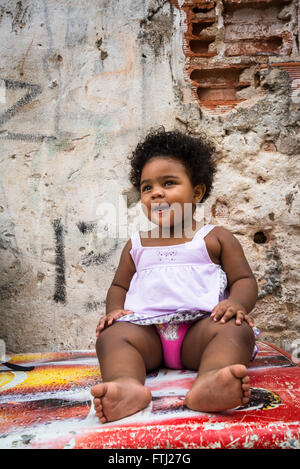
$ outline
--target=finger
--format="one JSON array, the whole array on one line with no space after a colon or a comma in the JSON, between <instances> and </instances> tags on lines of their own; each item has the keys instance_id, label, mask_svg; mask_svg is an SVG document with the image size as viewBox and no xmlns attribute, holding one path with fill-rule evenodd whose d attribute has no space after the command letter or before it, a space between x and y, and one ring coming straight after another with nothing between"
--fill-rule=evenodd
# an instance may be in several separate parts
<instances>
[{"instance_id":1,"label":"finger","mask_svg":"<svg viewBox=\"0 0 300 469\"><path fill-rule=\"evenodd\" d=\"M101 330L105 327L104 326L105 321L101 321L98 325L96 329L97 332L97 330Z\"/></svg>"},{"instance_id":2,"label":"finger","mask_svg":"<svg viewBox=\"0 0 300 469\"><path fill-rule=\"evenodd\" d=\"M124 315L123 311L121 311L119 312L113 316L112 320L114 321L120 318Z\"/></svg>"},{"instance_id":3,"label":"finger","mask_svg":"<svg viewBox=\"0 0 300 469\"><path fill-rule=\"evenodd\" d=\"M99 326L98 327L96 330L96 337L99 337L100 333L110 325L108 321L104 322Z\"/></svg>"},{"instance_id":4,"label":"finger","mask_svg":"<svg viewBox=\"0 0 300 469\"><path fill-rule=\"evenodd\" d=\"M212 309L211 316L212 317L214 317L222 307L222 305L218 304Z\"/></svg>"},{"instance_id":5,"label":"finger","mask_svg":"<svg viewBox=\"0 0 300 469\"><path fill-rule=\"evenodd\" d=\"M221 323L225 323L232 318L235 314L235 312L233 308L229 307L224 314L221 320Z\"/></svg>"},{"instance_id":6,"label":"finger","mask_svg":"<svg viewBox=\"0 0 300 469\"><path fill-rule=\"evenodd\" d=\"M237 311L236 318L236 323L237 325L241 325L244 319L245 315L243 311L242 310L238 310L240 311Z\"/></svg>"},{"instance_id":7,"label":"finger","mask_svg":"<svg viewBox=\"0 0 300 469\"><path fill-rule=\"evenodd\" d=\"M99 324L96 329L96 337L98 337L103 329L104 329L104 325L100 324L102 325Z\"/></svg>"},{"instance_id":8,"label":"finger","mask_svg":"<svg viewBox=\"0 0 300 469\"><path fill-rule=\"evenodd\" d=\"M112 325L114 321L118 319L126 314L130 314L133 313L132 311L128 310L117 310L113 313L110 313L110 314L102 318L99 323L96 329L96 336L100 335L99 334L104 328Z\"/></svg>"},{"instance_id":9,"label":"finger","mask_svg":"<svg viewBox=\"0 0 300 469\"><path fill-rule=\"evenodd\" d=\"M221 306L217 306L213 313L212 317L214 321L218 321L223 315L226 310L226 306L220 305Z\"/></svg>"},{"instance_id":10,"label":"finger","mask_svg":"<svg viewBox=\"0 0 300 469\"><path fill-rule=\"evenodd\" d=\"M109 320L105 321L104 321L97 327L96 332L96 337L99 337L100 333L106 328L110 325L108 321Z\"/></svg>"},{"instance_id":11,"label":"finger","mask_svg":"<svg viewBox=\"0 0 300 469\"><path fill-rule=\"evenodd\" d=\"M126 315L131 314L132 314L132 311L127 310L123 310L119 312L115 317L117 319L118 319Z\"/></svg>"},{"instance_id":12,"label":"finger","mask_svg":"<svg viewBox=\"0 0 300 469\"><path fill-rule=\"evenodd\" d=\"M245 315L244 318L244 320L248 323L250 327L254 327L254 323L253 319L248 315Z\"/></svg>"},{"instance_id":13,"label":"finger","mask_svg":"<svg viewBox=\"0 0 300 469\"><path fill-rule=\"evenodd\" d=\"M99 327L99 325L96 330L96 337L99 337L100 334L103 329L103 327Z\"/></svg>"},{"instance_id":14,"label":"finger","mask_svg":"<svg viewBox=\"0 0 300 469\"><path fill-rule=\"evenodd\" d=\"M107 323L109 319L109 316L107 315L103 317L100 323L101 327L101 328L105 328Z\"/></svg>"},{"instance_id":15,"label":"finger","mask_svg":"<svg viewBox=\"0 0 300 469\"><path fill-rule=\"evenodd\" d=\"M115 321L120 317L122 316L121 312L116 312L109 316L109 317L107 321L107 326L111 326L113 323Z\"/></svg>"},{"instance_id":16,"label":"finger","mask_svg":"<svg viewBox=\"0 0 300 469\"><path fill-rule=\"evenodd\" d=\"M119 310L121 311L116 311L115 313L111 314L107 322L107 326L111 326L113 323L115 321L124 315L123 312L123 310Z\"/></svg>"},{"instance_id":17,"label":"finger","mask_svg":"<svg viewBox=\"0 0 300 469\"><path fill-rule=\"evenodd\" d=\"M108 319L106 315L105 317L101 318L101 320L100 320L96 329L97 332L99 330L100 331L104 329L105 325L105 323L107 320Z\"/></svg>"},{"instance_id":18,"label":"finger","mask_svg":"<svg viewBox=\"0 0 300 469\"><path fill-rule=\"evenodd\" d=\"M122 316L130 314L133 314L133 311L129 310L123 310L122 315Z\"/></svg>"}]
</instances>

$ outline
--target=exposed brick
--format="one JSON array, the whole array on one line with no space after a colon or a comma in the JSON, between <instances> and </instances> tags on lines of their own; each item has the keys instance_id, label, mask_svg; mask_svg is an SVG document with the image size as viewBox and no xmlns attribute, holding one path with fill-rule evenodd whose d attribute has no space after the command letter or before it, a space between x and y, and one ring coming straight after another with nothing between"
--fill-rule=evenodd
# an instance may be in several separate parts
<instances>
[{"instance_id":1,"label":"exposed brick","mask_svg":"<svg viewBox=\"0 0 300 469\"><path fill-rule=\"evenodd\" d=\"M258 8L260 7L265 8L266 6L275 5L280 5L282 6L291 2L291 0L223 0L224 4L231 5L235 7L246 7L244 6L251 7L249 6Z\"/></svg>"},{"instance_id":2,"label":"exposed brick","mask_svg":"<svg viewBox=\"0 0 300 469\"><path fill-rule=\"evenodd\" d=\"M285 21L279 19L279 13L288 1L284 2L271 1L249 2L250 1L236 2L232 0L225 2L224 15L225 32L224 39L226 46L226 56L253 55L290 55L292 48L292 33L285 30Z\"/></svg>"},{"instance_id":3,"label":"exposed brick","mask_svg":"<svg viewBox=\"0 0 300 469\"><path fill-rule=\"evenodd\" d=\"M192 54L193 52L196 56L203 57L212 57L216 55L216 51L209 51L209 46L214 42L214 38L210 40L191 40L189 43Z\"/></svg>"},{"instance_id":4,"label":"exposed brick","mask_svg":"<svg viewBox=\"0 0 300 469\"><path fill-rule=\"evenodd\" d=\"M227 44L225 52L226 56L257 55L279 55L282 44L282 39L278 37L271 38L258 40L242 40Z\"/></svg>"},{"instance_id":5,"label":"exposed brick","mask_svg":"<svg viewBox=\"0 0 300 469\"><path fill-rule=\"evenodd\" d=\"M298 4L298 47L299 49L300 39L300 1Z\"/></svg>"},{"instance_id":6,"label":"exposed brick","mask_svg":"<svg viewBox=\"0 0 300 469\"><path fill-rule=\"evenodd\" d=\"M239 92L248 87L253 87L246 92L247 99L259 85L259 81L252 66L256 63L258 67L262 64L268 64L272 57L287 57L292 53L293 43L293 37L292 28L286 19L286 14L280 15L284 7L290 4L292 0L238 0L208 1L187 0L179 4L184 16L184 53L186 57L185 75L190 84L196 100L200 103L201 107L212 112L228 112L238 104L246 100L240 97ZM246 70L252 73L247 73L247 80L240 80L240 74Z\"/></svg>"},{"instance_id":7,"label":"exposed brick","mask_svg":"<svg viewBox=\"0 0 300 469\"><path fill-rule=\"evenodd\" d=\"M242 89L251 85L251 82L241 82L239 78L241 73L247 68L247 65L233 65L229 66L218 67L214 66L202 66L202 68L195 68L190 70L190 77L196 97L200 102L201 105L210 110L214 109L223 112L230 110L237 104L244 101L243 99L238 99L236 93Z\"/></svg>"},{"instance_id":8,"label":"exposed brick","mask_svg":"<svg viewBox=\"0 0 300 469\"><path fill-rule=\"evenodd\" d=\"M216 55L216 51L211 46L215 40L215 32L210 31L216 20L215 11L215 2L191 2L187 8L188 1L184 3L183 8L185 12L187 20L187 27L185 35L185 52L187 56L204 57L212 57Z\"/></svg>"}]
</instances>

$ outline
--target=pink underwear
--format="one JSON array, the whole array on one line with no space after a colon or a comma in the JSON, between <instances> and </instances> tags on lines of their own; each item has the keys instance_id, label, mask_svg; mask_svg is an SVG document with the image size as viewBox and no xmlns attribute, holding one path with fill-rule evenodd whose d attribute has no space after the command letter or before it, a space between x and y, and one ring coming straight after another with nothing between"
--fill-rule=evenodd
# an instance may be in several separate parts
<instances>
[{"instance_id":1,"label":"pink underwear","mask_svg":"<svg viewBox=\"0 0 300 469\"><path fill-rule=\"evenodd\" d=\"M183 341L186 334L195 321L190 321L182 323L174 324L169 323L159 324L155 324L156 327L161 340L163 350L164 358L164 363L166 368L177 369L185 369L181 361L181 350ZM254 360L258 351L257 345L255 343L251 361ZM256 338L260 335L260 331L254 326L254 332Z\"/></svg>"},{"instance_id":2,"label":"pink underwear","mask_svg":"<svg viewBox=\"0 0 300 469\"><path fill-rule=\"evenodd\" d=\"M163 350L164 358L164 363L166 368L177 369L185 369L181 361L181 351L182 343L187 332L194 322L184 322L186 323L172 324L168 323L162 324L155 324L156 327L161 340Z\"/></svg>"}]
</instances>

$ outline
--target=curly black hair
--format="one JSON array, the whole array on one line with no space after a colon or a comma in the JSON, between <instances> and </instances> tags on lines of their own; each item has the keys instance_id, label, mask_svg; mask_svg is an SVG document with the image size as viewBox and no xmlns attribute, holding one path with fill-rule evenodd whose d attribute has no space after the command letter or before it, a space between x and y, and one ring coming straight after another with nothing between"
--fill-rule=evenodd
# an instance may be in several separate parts
<instances>
[{"instance_id":1,"label":"curly black hair","mask_svg":"<svg viewBox=\"0 0 300 469\"><path fill-rule=\"evenodd\" d=\"M140 181L142 171L145 165L152 157L159 156L171 156L181 161L184 165L190 178L193 187L199 184L206 184L206 191L204 196L202 202L207 199L210 193L216 168L214 160L215 149L211 143L207 142L204 137L196 137L176 131L166 131L163 127L156 130L151 130L144 140L137 145L131 156L128 157L131 165L131 170L129 176L129 180L136 189L140 192Z\"/></svg>"}]
</instances>

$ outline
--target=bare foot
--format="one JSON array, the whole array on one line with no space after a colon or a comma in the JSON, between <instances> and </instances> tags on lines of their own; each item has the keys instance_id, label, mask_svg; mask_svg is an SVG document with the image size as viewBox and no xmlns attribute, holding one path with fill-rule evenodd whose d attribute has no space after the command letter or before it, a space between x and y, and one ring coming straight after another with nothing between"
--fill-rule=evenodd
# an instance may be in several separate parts
<instances>
[{"instance_id":1,"label":"bare foot","mask_svg":"<svg viewBox=\"0 0 300 469\"><path fill-rule=\"evenodd\" d=\"M223 368L206 372L198 376L186 396L185 402L186 406L193 410L207 412L219 412L237 407L237 406L246 404L250 398L250 380L247 374L247 368L243 365L236 364L228 366Z\"/></svg>"},{"instance_id":2,"label":"bare foot","mask_svg":"<svg viewBox=\"0 0 300 469\"><path fill-rule=\"evenodd\" d=\"M152 397L149 389L141 384L131 380L122 380L118 381L97 384L91 389L91 393L94 397L94 407L100 422L104 423L120 419L136 413L149 405Z\"/></svg>"}]
</instances>

